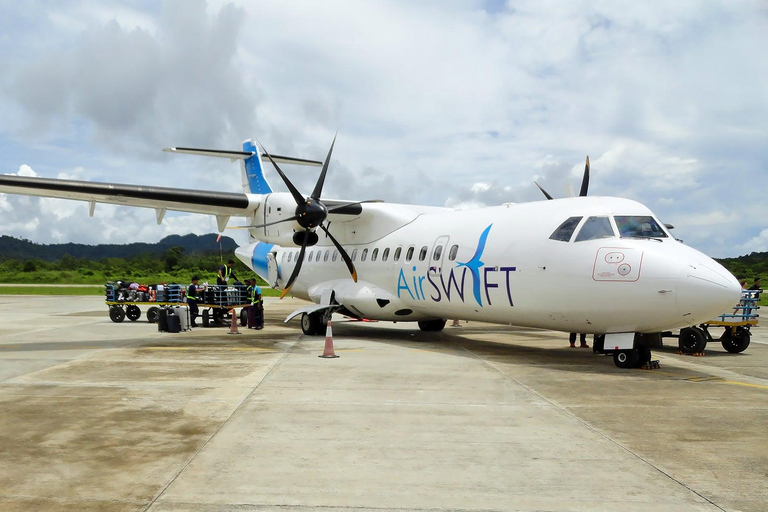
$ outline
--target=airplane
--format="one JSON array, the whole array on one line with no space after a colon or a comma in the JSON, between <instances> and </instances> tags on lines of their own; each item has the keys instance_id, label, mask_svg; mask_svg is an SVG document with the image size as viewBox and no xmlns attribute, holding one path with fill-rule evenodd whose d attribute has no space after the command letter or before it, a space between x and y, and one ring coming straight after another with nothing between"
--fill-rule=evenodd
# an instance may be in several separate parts
<instances>
[{"instance_id":1,"label":"airplane","mask_svg":"<svg viewBox=\"0 0 768 512\"><path fill-rule=\"evenodd\" d=\"M154 208L159 225L168 210L215 215L220 233L227 229L230 217L245 217L247 224L228 228L248 229L249 243L236 249L236 256L271 286L313 303L292 313L285 322L300 315L303 334L319 335L333 311L361 319L416 323L422 331L440 331L449 318L595 335L595 350L612 356L620 368L640 367L651 360L650 347L638 336L682 328L681 343L697 344L705 334L698 326L738 304L742 288L734 276L716 261L675 239L670 230L645 205L622 197L588 197L589 157L578 197L555 199L537 184L547 200L463 210L441 207L388 203L376 200L331 200L321 197L335 142L335 136L324 162L272 155L255 138L243 141L242 152L180 147L163 149L172 153L224 158L241 162L243 193L216 192L7 175L0 175L0 192L88 201L92 217L96 202ZM312 193L303 195L277 164L321 166L320 174ZM274 192L265 175L263 162L270 162L290 192Z\"/></svg>"}]
</instances>

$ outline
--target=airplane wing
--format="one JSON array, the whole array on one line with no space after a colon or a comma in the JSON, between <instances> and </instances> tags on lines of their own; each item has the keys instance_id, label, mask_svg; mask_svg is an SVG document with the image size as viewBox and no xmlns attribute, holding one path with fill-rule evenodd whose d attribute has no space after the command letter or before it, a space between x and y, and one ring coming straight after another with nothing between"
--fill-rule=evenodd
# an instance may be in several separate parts
<instances>
[{"instance_id":1,"label":"airplane wing","mask_svg":"<svg viewBox=\"0 0 768 512\"><path fill-rule=\"evenodd\" d=\"M131 206L154 208L158 210L158 220L168 210L215 215L219 217L240 216L249 216L259 205L257 197L239 193L216 192L148 186L55 179L9 175L0 175L0 192L86 201Z\"/></svg>"}]
</instances>

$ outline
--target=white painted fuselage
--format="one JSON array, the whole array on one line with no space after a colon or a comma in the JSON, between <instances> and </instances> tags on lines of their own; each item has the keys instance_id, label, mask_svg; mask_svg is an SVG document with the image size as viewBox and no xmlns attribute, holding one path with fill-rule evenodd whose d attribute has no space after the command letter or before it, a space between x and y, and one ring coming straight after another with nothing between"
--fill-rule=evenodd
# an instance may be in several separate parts
<instances>
[{"instance_id":1,"label":"white painted fuselage","mask_svg":"<svg viewBox=\"0 0 768 512\"><path fill-rule=\"evenodd\" d=\"M695 325L723 313L739 301L740 285L724 267L705 255L677 241L665 228L661 237L622 237L614 216L655 217L644 205L630 200L607 197L580 197L467 210L458 210L391 204L366 204L360 216L331 215L329 229L352 257L360 279L355 284L331 243L321 232L318 244L310 248L291 294L320 304L337 303L361 318L397 321L455 318L586 333L655 332ZM282 227L252 230L253 243L237 250L238 257L275 287L282 288L294 268L299 249L286 243L296 226L285 222ZM583 226L593 217L607 218L613 234L576 242ZM580 217L570 237L564 241L550 238L565 220ZM271 194L262 204L291 203L283 194ZM266 208L256 214L259 221L271 220Z\"/></svg>"}]
</instances>

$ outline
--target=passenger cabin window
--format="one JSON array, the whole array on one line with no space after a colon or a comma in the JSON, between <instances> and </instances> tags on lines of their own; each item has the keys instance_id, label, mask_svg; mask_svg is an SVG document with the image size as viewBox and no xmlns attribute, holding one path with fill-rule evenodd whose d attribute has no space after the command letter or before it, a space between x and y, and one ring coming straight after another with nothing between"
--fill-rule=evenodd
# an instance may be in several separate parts
<instances>
[{"instance_id":1,"label":"passenger cabin window","mask_svg":"<svg viewBox=\"0 0 768 512\"><path fill-rule=\"evenodd\" d=\"M329 258L330 252L329 250L326 250L324 254L323 261L326 262L327 262Z\"/></svg>"},{"instance_id":2,"label":"passenger cabin window","mask_svg":"<svg viewBox=\"0 0 768 512\"><path fill-rule=\"evenodd\" d=\"M291 262L292 260L293 253L288 253L288 262Z\"/></svg>"},{"instance_id":3,"label":"passenger cabin window","mask_svg":"<svg viewBox=\"0 0 768 512\"><path fill-rule=\"evenodd\" d=\"M389 248L385 248L382 254L382 261L387 261L388 259L389 254L390 250Z\"/></svg>"},{"instance_id":4,"label":"passenger cabin window","mask_svg":"<svg viewBox=\"0 0 768 512\"><path fill-rule=\"evenodd\" d=\"M337 261L338 253L337 249L336 251L335 249L332 256L332 261Z\"/></svg>"},{"instance_id":5,"label":"passenger cabin window","mask_svg":"<svg viewBox=\"0 0 768 512\"><path fill-rule=\"evenodd\" d=\"M419 261L424 261L426 257L428 250L427 246L423 246L420 251L419 256Z\"/></svg>"},{"instance_id":6,"label":"passenger cabin window","mask_svg":"<svg viewBox=\"0 0 768 512\"><path fill-rule=\"evenodd\" d=\"M375 248L372 252L371 257L371 261L376 261L378 256L379 249L377 248Z\"/></svg>"},{"instance_id":7,"label":"passenger cabin window","mask_svg":"<svg viewBox=\"0 0 768 512\"><path fill-rule=\"evenodd\" d=\"M362 261L366 261L367 256L368 252L368 249L366 248L362 251L361 260Z\"/></svg>"},{"instance_id":8,"label":"passenger cabin window","mask_svg":"<svg viewBox=\"0 0 768 512\"><path fill-rule=\"evenodd\" d=\"M414 246L410 246L407 251L405 260L406 262L410 262L412 260L414 252Z\"/></svg>"},{"instance_id":9,"label":"passenger cabin window","mask_svg":"<svg viewBox=\"0 0 768 512\"><path fill-rule=\"evenodd\" d=\"M397 247L394 253L393 260L394 261L396 262L399 261L401 253L402 248L401 247Z\"/></svg>"},{"instance_id":10,"label":"passenger cabin window","mask_svg":"<svg viewBox=\"0 0 768 512\"><path fill-rule=\"evenodd\" d=\"M438 245L435 249L433 253L433 261L439 261L442 254L442 249L443 249L442 245Z\"/></svg>"},{"instance_id":11,"label":"passenger cabin window","mask_svg":"<svg viewBox=\"0 0 768 512\"><path fill-rule=\"evenodd\" d=\"M316 257L315 261L318 262L320 261L322 255L322 251L318 251L316 255Z\"/></svg>"},{"instance_id":12,"label":"passenger cabin window","mask_svg":"<svg viewBox=\"0 0 768 512\"><path fill-rule=\"evenodd\" d=\"M583 217L579 216L577 217L571 217L562 223L553 233L550 237L551 240L556 240L560 241L569 242L576 228Z\"/></svg>"},{"instance_id":13,"label":"passenger cabin window","mask_svg":"<svg viewBox=\"0 0 768 512\"><path fill-rule=\"evenodd\" d=\"M310 262L312 261L313 257L313 251L310 251L308 255L307 261Z\"/></svg>"},{"instance_id":14,"label":"passenger cabin window","mask_svg":"<svg viewBox=\"0 0 768 512\"><path fill-rule=\"evenodd\" d=\"M580 230L574 242L616 237L608 217L589 217Z\"/></svg>"},{"instance_id":15,"label":"passenger cabin window","mask_svg":"<svg viewBox=\"0 0 768 512\"><path fill-rule=\"evenodd\" d=\"M358 250L357 249L353 249L351 257L352 261L356 261L356 258Z\"/></svg>"},{"instance_id":16,"label":"passenger cabin window","mask_svg":"<svg viewBox=\"0 0 768 512\"><path fill-rule=\"evenodd\" d=\"M454 261L456 259L458 250L458 245L453 245L450 250L449 253L448 258L450 261Z\"/></svg>"},{"instance_id":17,"label":"passenger cabin window","mask_svg":"<svg viewBox=\"0 0 768 512\"><path fill-rule=\"evenodd\" d=\"M663 230L659 224L650 216L614 216L621 238L639 237L656 238L666 238L667 234Z\"/></svg>"}]
</instances>

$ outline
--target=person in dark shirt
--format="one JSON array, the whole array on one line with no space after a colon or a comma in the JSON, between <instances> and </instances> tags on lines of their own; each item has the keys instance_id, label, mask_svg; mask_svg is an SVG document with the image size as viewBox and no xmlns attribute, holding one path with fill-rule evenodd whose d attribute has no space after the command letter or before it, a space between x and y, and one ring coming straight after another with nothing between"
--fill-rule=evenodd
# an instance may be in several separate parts
<instances>
[{"instance_id":1,"label":"person in dark shirt","mask_svg":"<svg viewBox=\"0 0 768 512\"><path fill-rule=\"evenodd\" d=\"M237 279L233 271L234 261L230 259L227 263L219 268L217 278L217 285L221 285L226 286L229 280L232 279L236 280Z\"/></svg>"},{"instance_id":2,"label":"person in dark shirt","mask_svg":"<svg viewBox=\"0 0 768 512\"><path fill-rule=\"evenodd\" d=\"M205 288L198 285L199 280L199 276L194 275L191 280L191 284L188 286L186 296L190 312L190 321L191 327L198 327L195 321L199 314L199 310L198 303L203 301L201 293Z\"/></svg>"}]
</instances>

